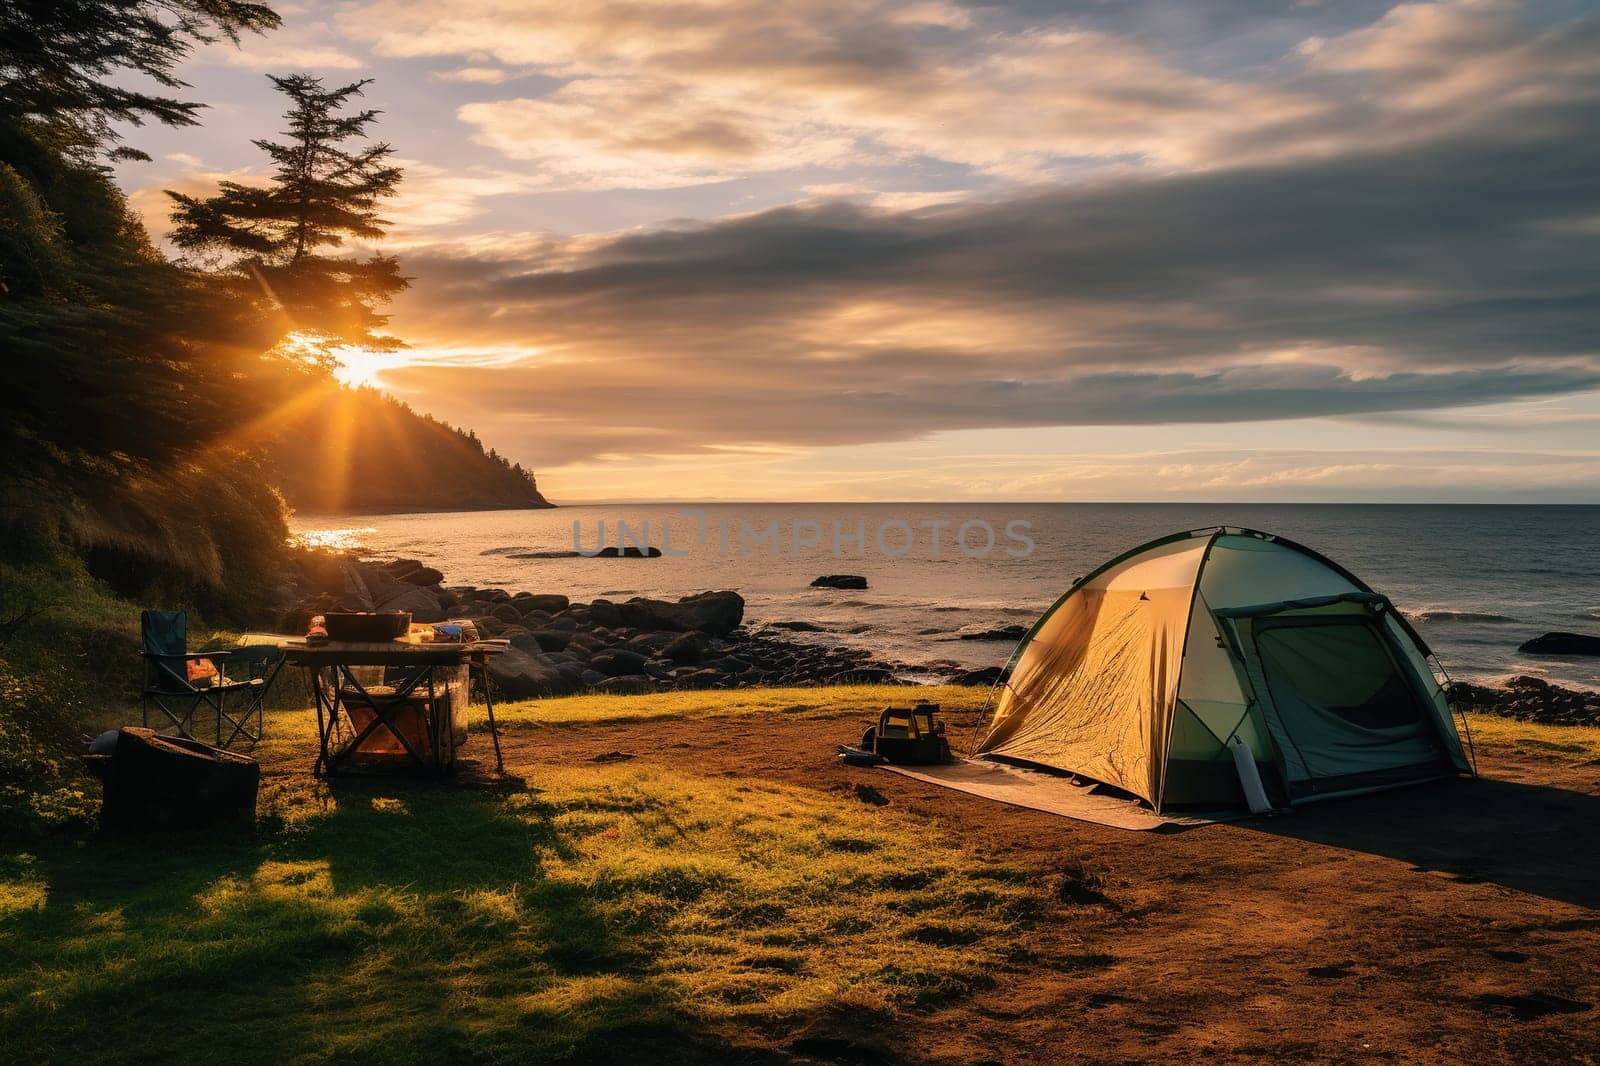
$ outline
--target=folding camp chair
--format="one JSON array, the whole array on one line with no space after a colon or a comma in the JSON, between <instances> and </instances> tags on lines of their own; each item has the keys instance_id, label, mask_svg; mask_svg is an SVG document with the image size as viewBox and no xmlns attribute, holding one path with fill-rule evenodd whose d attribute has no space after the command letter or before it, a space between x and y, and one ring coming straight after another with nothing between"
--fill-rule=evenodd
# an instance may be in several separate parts
<instances>
[{"instance_id":1,"label":"folding camp chair","mask_svg":"<svg viewBox=\"0 0 1600 1066\"><path fill-rule=\"evenodd\" d=\"M184 611L145 611L141 613L145 678L141 699L144 726L149 726L151 708L158 709L180 735L194 740L196 712L214 714L217 746L228 747L241 736L253 742L261 739L262 701L283 660L275 647L270 660L257 648L228 651L188 652ZM250 676L230 680L223 669L234 654ZM231 711L227 704L231 700L243 701L243 711ZM231 729L224 739L224 723Z\"/></svg>"},{"instance_id":2,"label":"folding camp chair","mask_svg":"<svg viewBox=\"0 0 1600 1066\"><path fill-rule=\"evenodd\" d=\"M226 709L236 698L231 695L222 715L233 731L224 747L230 747L233 740L241 737L253 743L259 741L263 734L263 708L265 699L284 663L284 654L278 646L257 644L231 649L228 655L229 670L242 687L237 696L242 699L243 705L241 711L235 712Z\"/></svg>"}]
</instances>

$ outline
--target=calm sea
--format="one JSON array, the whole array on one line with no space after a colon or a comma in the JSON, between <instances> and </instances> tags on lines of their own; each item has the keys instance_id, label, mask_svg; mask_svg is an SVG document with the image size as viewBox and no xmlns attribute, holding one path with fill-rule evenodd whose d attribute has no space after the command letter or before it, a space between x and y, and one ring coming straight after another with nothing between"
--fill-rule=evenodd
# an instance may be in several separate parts
<instances>
[{"instance_id":1,"label":"calm sea","mask_svg":"<svg viewBox=\"0 0 1600 1066\"><path fill-rule=\"evenodd\" d=\"M1117 553L1165 533L1219 524L1246 526L1285 535L1327 554L1385 594L1410 616L1455 677L1486 680L1525 672L1570 685L1600 688L1600 660L1526 656L1515 651L1520 642L1549 630L1600 632L1600 507L1516 506L1082 504L714 504L581 506L554 510L367 516L297 516L295 531L326 542L358 546L369 554L414 556L444 571L448 583L565 593L575 598L681 595L707 589L737 589L746 599L750 622L802 621L823 629L796 639L850 644L911 665L949 659L973 667L1003 662L1010 644L960 640L960 631L1031 621L1080 575ZM676 556L649 559L526 557L574 550L574 523L585 551L596 548L603 520L606 544L616 544L618 522L660 547L665 526ZM871 585L865 592L812 589L809 581L826 573L863 574ZM992 550L982 553L990 528L996 537ZM964 523L968 552L955 542ZM1032 540L1031 552L1008 530Z\"/></svg>"}]
</instances>

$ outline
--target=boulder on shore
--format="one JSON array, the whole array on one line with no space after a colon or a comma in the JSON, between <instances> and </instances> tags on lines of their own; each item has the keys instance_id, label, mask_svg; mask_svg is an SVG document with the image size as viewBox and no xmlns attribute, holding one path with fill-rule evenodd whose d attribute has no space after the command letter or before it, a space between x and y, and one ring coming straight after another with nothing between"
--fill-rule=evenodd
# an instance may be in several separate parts
<instances>
[{"instance_id":1,"label":"boulder on shore","mask_svg":"<svg viewBox=\"0 0 1600 1066\"><path fill-rule=\"evenodd\" d=\"M542 611L551 614L567 609L570 605L570 601L567 596L559 594L518 594L514 599L514 604L525 614L531 611Z\"/></svg>"},{"instance_id":2,"label":"boulder on shore","mask_svg":"<svg viewBox=\"0 0 1600 1066\"><path fill-rule=\"evenodd\" d=\"M423 623L443 622L448 615L436 595L423 587L407 584L398 584L375 605L378 611L406 611L410 613L414 622Z\"/></svg>"},{"instance_id":3,"label":"boulder on shore","mask_svg":"<svg viewBox=\"0 0 1600 1066\"><path fill-rule=\"evenodd\" d=\"M743 621L744 600L737 593L730 591L712 591L681 598L676 603L646 598L635 598L616 606L625 625L644 630L698 631L716 635L727 634Z\"/></svg>"},{"instance_id":4,"label":"boulder on shore","mask_svg":"<svg viewBox=\"0 0 1600 1066\"><path fill-rule=\"evenodd\" d=\"M572 632L558 629L536 629L530 631L529 636L539 647L543 652L558 652L566 650L572 640Z\"/></svg>"},{"instance_id":5,"label":"boulder on shore","mask_svg":"<svg viewBox=\"0 0 1600 1066\"><path fill-rule=\"evenodd\" d=\"M704 655L706 649L704 640L697 632L691 631L677 637L662 648L661 653L664 658L680 665L686 665L698 663Z\"/></svg>"},{"instance_id":6,"label":"boulder on shore","mask_svg":"<svg viewBox=\"0 0 1600 1066\"><path fill-rule=\"evenodd\" d=\"M1523 653L1557 655L1600 656L1600 636L1563 632L1550 632L1525 642L1517 650Z\"/></svg>"},{"instance_id":7,"label":"boulder on shore","mask_svg":"<svg viewBox=\"0 0 1600 1066\"><path fill-rule=\"evenodd\" d=\"M858 685L899 683L891 670L880 667L856 667L833 674L826 679L833 684L851 684Z\"/></svg>"},{"instance_id":8,"label":"boulder on shore","mask_svg":"<svg viewBox=\"0 0 1600 1066\"><path fill-rule=\"evenodd\" d=\"M654 679L644 675L632 674L608 677L591 686L594 691L618 695L640 695L657 691L658 686Z\"/></svg>"},{"instance_id":9,"label":"boulder on shore","mask_svg":"<svg viewBox=\"0 0 1600 1066\"><path fill-rule=\"evenodd\" d=\"M495 681L504 697L510 699L522 699L571 694L577 685L540 651L520 641L502 652L489 657L487 668L489 676Z\"/></svg>"},{"instance_id":10,"label":"boulder on shore","mask_svg":"<svg viewBox=\"0 0 1600 1066\"><path fill-rule=\"evenodd\" d=\"M869 586L867 580L864 576L856 575L841 575L821 575L810 583L812 587L819 587L855 590L866 590Z\"/></svg>"},{"instance_id":11,"label":"boulder on shore","mask_svg":"<svg viewBox=\"0 0 1600 1066\"><path fill-rule=\"evenodd\" d=\"M402 572L392 572L397 579L412 585L421 586L432 586L439 585L444 577L443 573L436 568L420 565L414 569Z\"/></svg>"},{"instance_id":12,"label":"boulder on shore","mask_svg":"<svg viewBox=\"0 0 1600 1066\"><path fill-rule=\"evenodd\" d=\"M643 672L647 661L647 656L624 648L613 648L594 655L589 661L589 667L611 677L639 674Z\"/></svg>"},{"instance_id":13,"label":"boulder on shore","mask_svg":"<svg viewBox=\"0 0 1600 1066\"><path fill-rule=\"evenodd\" d=\"M591 557L604 558L656 558L662 555L661 549L654 546L646 546L642 548L635 546L630 545L622 547L610 546L601 549Z\"/></svg>"}]
</instances>

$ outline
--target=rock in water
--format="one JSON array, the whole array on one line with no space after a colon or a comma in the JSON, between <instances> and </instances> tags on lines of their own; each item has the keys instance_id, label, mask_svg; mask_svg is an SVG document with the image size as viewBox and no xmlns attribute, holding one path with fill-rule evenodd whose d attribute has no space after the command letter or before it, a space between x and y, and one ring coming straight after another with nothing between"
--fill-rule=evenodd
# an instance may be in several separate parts
<instances>
[{"instance_id":1,"label":"rock in water","mask_svg":"<svg viewBox=\"0 0 1600 1066\"><path fill-rule=\"evenodd\" d=\"M864 576L856 575L824 575L817 578L811 582L811 587L820 587L855 590L864 590L869 587L867 580Z\"/></svg>"},{"instance_id":2,"label":"rock in water","mask_svg":"<svg viewBox=\"0 0 1600 1066\"><path fill-rule=\"evenodd\" d=\"M1600 636L1562 632L1550 632L1519 645L1518 652L1537 654L1562 655L1600 656Z\"/></svg>"},{"instance_id":3,"label":"rock in water","mask_svg":"<svg viewBox=\"0 0 1600 1066\"><path fill-rule=\"evenodd\" d=\"M1019 641L1027 634L1027 627L1020 624L1016 624L988 629L963 630L958 633L959 639L964 640L991 641L1005 641L1014 642Z\"/></svg>"}]
</instances>

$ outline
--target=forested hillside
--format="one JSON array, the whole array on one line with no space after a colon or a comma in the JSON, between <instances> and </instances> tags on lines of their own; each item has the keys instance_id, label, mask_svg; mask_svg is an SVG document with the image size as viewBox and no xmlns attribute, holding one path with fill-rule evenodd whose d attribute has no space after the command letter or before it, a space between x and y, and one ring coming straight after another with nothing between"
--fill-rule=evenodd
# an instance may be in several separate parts
<instances>
[{"instance_id":1,"label":"forested hillside","mask_svg":"<svg viewBox=\"0 0 1600 1066\"><path fill-rule=\"evenodd\" d=\"M285 418L265 457L271 479L297 511L313 513L386 513L437 510L508 509L552 506L539 493L533 474L483 446L476 434L449 426L373 388L339 388L310 411Z\"/></svg>"}]
</instances>

